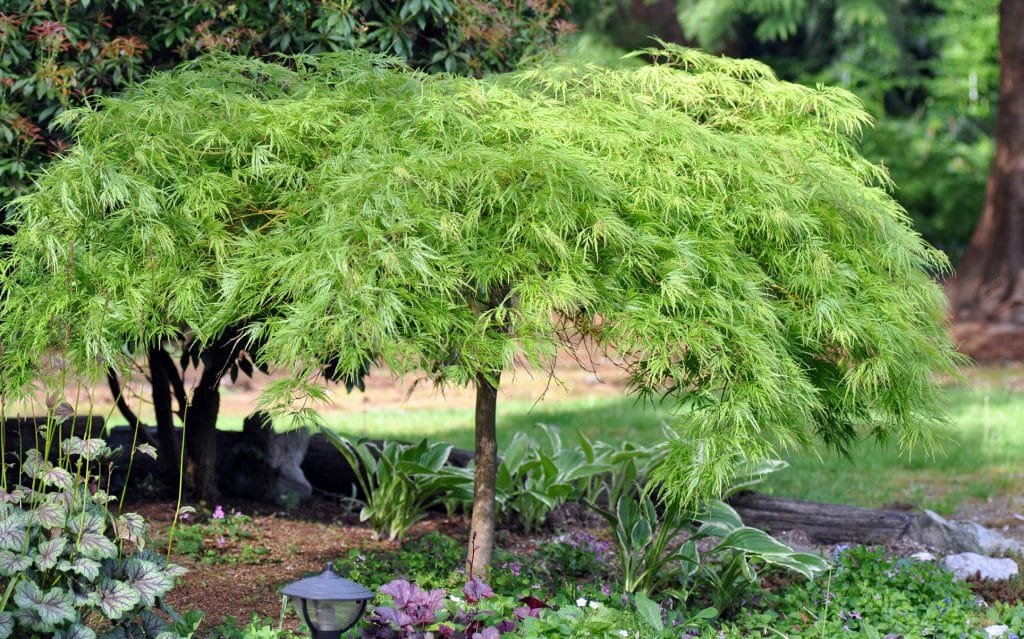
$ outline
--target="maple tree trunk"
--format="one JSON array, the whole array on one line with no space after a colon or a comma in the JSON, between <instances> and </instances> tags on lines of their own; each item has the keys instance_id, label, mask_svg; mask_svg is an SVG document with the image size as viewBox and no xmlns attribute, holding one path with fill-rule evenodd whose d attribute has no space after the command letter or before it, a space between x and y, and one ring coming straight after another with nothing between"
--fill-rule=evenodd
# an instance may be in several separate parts
<instances>
[{"instance_id":1,"label":"maple tree trunk","mask_svg":"<svg viewBox=\"0 0 1024 639\"><path fill-rule=\"evenodd\" d=\"M469 547L468 570L470 574L483 575L490 564L494 546L495 520L496 475L498 463L496 433L496 418L497 386L500 381L500 373L493 373L491 382L484 374L478 374L476 384L475 428L475 461L474 492Z\"/></svg>"},{"instance_id":2,"label":"maple tree trunk","mask_svg":"<svg viewBox=\"0 0 1024 639\"><path fill-rule=\"evenodd\" d=\"M984 210L955 276L946 286L955 319L1024 324L1024 35L1024 0L1002 0L999 7L1000 85L995 134L996 150L988 181Z\"/></svg>"},{"instance_id":3,"label":"maple tree trunk","mask_svg":"<svg viewBox=\"0 0 1024 639\"><path fill-rule=\"evenodd\" d=\"M186 413L184 438L186 450L195 466L193 476L196 497L209 501L215 500L219 494L216 476L217 452L217 433L216 429L220 402L220 381L229 361L237 353L229 345L222 341L203 352L203 371L193 394Z\"/></svg>"},{"instance_id":4,"label":"maple tree trunk","mask_svg":"<svg viewBox=\"0 0 1024 639\"><path fill-rule=\"evenodd\" d=\"M170 487L178 486L179 476L180 451L175 430L170 375L165 365L166 353L160 346L149 350L148 358L150 371L153 404L156 422L158 447L159 451L158 460L163 481Z\"/></svg>"}]
</instances>

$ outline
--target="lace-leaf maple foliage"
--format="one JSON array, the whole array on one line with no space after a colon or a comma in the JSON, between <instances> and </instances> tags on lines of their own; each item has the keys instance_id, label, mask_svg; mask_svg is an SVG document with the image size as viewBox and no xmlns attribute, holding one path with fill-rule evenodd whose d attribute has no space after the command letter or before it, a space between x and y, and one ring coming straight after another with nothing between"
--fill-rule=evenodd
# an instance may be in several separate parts
<instances>
[{"instance_id":1,"label":"lace-leaf maple foliage","mask_svg":"<svg viewBox=\"0 0 1024 639\"><path fill-rule=\"evenodd\" d=\"M125 343L133 350L188 332L206 342L239 325L265 363L292 373L265 390L264 404L280 408L323 397L321 370L353 377L371 360L399 373L420 370L445 383L496 385L499 372L523 361L547 370L559 349L582 336L612 351L630 370L630 391L679 404L669 455L654 475L665 498L681 504L723 489L740 460L770 458L779 447L811 444L816 437L841 448L861 434L896 438L903 446L932 442L942 421L930 375L958 362L945 332L943 294L926 273L947 268L945 258L922 242L889 194L886 172L857 155L854 138L870 120L850 92L783 83L761 64L671 48L647 52L656 63L622 71L555 61L517 72L478 79L419 74L395 60L360 52L293 58L290 67L214 54L62 118L76 145L43 173L13 212L19 229L1 270L8 295L0 307L2 390L10 396L42 373L38 356L57 348L79 373L101 375L101 363L124 362Z\"/></svg>"}]
</instances>

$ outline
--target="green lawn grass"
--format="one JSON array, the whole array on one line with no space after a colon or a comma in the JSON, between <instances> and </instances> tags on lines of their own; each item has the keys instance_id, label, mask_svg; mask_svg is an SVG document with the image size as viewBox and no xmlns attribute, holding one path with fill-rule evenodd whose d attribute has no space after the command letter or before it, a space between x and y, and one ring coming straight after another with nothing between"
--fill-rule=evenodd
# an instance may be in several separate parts
<instances>
[{"instance_id":1,"label":"green lawn grass","mask_svg":"<svg viewBox=\"0 0 1024 639\"><path fill-rule=\"evenodd\" d=\"M761 489L771 493L805 499L878 507L901 504L949 513L967 498L983 499L994 495L1024 489L1024 394L1007 390L948 388L947 392L952 428L941 455L930 457L917 450L902 456L894 444L880 445L870 440L854 445L848 459L824 449L791 453L785 456L791 467L774 475ZM593 439L612 441L630 440L644 445L661 440L663 422L672 418L667 410L623 397L590 397L535 403L518 400L499 401L498 433L500 446L507 443L515 433L541 423L556 425L568 434L578 428ZM410 439L425 437L469 449L473 446L472 409L437 407L417 409L377 408L357 412L328 414L325 421L330 427L351 436ZM240 419L226 419L221 426L230 429L240 428Z\"/></svg>"}]
</instances>

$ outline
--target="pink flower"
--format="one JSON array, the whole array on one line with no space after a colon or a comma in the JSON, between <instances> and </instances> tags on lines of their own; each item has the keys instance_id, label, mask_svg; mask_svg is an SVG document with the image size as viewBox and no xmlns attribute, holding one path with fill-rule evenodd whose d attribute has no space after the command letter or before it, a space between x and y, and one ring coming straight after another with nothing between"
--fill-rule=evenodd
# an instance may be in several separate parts
<instances>
[{"instance_id":1,"label":"pink flower","mask_svg":"<svg viewBox=\"0 0 1024 639\"><path fill-rule=\"evenodd\" d=\"M221 505L217 505L212 515L212 518L215 519L221 520L225 518L225 514L223 509Z\"/></svg>"},{"instance_id":2,"label":"pink flower","mask_svg":"<svg viewBox=\"0 0 1024 639\"><path fill-rule=\"evenodd\" d=\"M220 548L224 548L225 546L225 540L223 536L219 536L217 542L217 547Z\"/></svg>"}]
</instances>

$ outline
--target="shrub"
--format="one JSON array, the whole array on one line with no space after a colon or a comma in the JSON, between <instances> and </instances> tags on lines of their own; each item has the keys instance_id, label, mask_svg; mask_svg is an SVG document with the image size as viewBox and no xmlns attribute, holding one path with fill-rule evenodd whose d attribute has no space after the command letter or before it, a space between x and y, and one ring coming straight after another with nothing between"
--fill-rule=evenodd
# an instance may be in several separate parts
<instances>
[{"instance_id":1,"label":"shrub","mask_svg":"<svg viewBox=\"0 0 1024 639\"><path fill-rule=\"evenodd\" d=\"M163 557L146 549L146 525L142 517L133 513L112 514L107 506L115 498L96 486L106 485L98 469L105 467L112 454L103 440L73 437L63 441L54 464L38 450L28 450L21 459L20 470L29 486L17 485L0 493L0 574L7 584L0 600L0 638L40 633L63 639L95 639L97 629L106 637L174 637L198 618L180 618L160 600L185 570L165 561ZM177 624L176 628L154 611L162 610Z\"/></svg>"}]
</instances>

